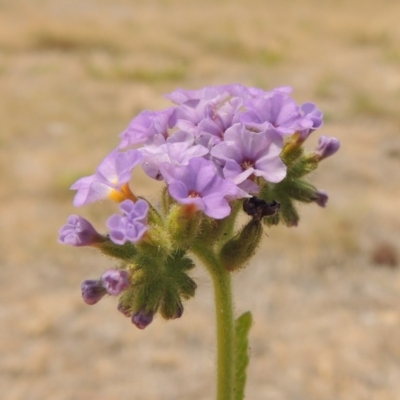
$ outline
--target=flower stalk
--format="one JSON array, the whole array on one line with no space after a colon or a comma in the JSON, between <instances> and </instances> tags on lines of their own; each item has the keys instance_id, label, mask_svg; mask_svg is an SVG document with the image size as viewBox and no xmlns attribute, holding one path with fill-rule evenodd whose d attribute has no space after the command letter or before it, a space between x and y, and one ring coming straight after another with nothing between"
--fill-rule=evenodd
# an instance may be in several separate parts
<instances>
[{"instance_id":1,"label":"flower stalk","mask_svg":"<svg viewBox=\"0 0 400 400\"><path fill-rule=\"evenodd\" d=\"M211 274L215 293L215 302L217 333L217 400L233 400L235 381L234 382L236 366L235 359L235 351L234 347L235 341L234 319L232 299L231 276L228 271L221 269L217 271L214 270Z\"/></svg>"},{"instance_id":2,"label":"flower stalk","mask_svg":"<svg viewBox=\"0 0 400 400\"><path fill-rule=\"evenodd\" d=\"M235 384L234 380L235 376L235 351L234 347L235 341L235 333L232 292L231 279L231 273L223 267L213 253L205 252L203 248L197 246L192 249L193 253L199 258L209 273L213 284L214 292L217 338L217 400L233 400L234 390Z\"/></svg>"}]
</instances>

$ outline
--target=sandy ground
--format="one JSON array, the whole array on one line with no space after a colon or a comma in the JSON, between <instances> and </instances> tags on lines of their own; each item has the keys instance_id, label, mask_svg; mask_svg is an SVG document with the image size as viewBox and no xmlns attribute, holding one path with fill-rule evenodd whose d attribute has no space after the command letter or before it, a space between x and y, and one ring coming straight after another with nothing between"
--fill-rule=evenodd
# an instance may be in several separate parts
<instances>
[{"instance_id":1,"label":"sandy ground","mask_svg":"<svg viewBox=\"0 0 400 400\"><path fill-rule=\"evenodd\" d=\"M74 210L69 185L80 176L91 174L100 160L119 142L117 136L140 109L161 109L169 103L161 96L177 87L198 88L204 85L238 82L268 89L281 85L292 85L297 102L315 101L326 115L323 134L339 137L344 145L338 155L325 161L313 176L313 183L330 193L329 205L323 210L315 206L301 207L302 219L299 228L271 228L259 254L250 267L235 276L236 313L252 309L255 322L250 335L252 353L246 398L254 400L399 400L400 392L400 274L396 266L388 266L398 258L400 233L399 201L400 133L400 1L388 0L211 1L45 0L0 0L0 254L0 399L5 400L127 400L208 400L213 398L215 364L214 317L210 282L200 267L193 272L200 288L195 298L187 303L183 318L169 323L157 319L146 331L139 331L115 310L116 304L110 298L90 308L80 300L80 281L98 276L114 262L90 250L57 245L57 230ZM113 206L104 203L78 210L100 229ZM138 192L155 199L158 190L140 176L135 183ZM317 135L310 139L310 148L317 142Z\"/></svg>"}]
</instances>

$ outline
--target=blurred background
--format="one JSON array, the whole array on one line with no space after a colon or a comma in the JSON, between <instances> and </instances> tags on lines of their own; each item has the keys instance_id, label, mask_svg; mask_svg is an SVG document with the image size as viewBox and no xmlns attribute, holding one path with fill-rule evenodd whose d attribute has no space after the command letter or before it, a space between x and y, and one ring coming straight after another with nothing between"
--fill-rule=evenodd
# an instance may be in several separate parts
<instances>
[{"instance_id":1,"label":"blurred background","mask_svg":"<svg viewBox=\"0 0 400 400\"><path fill-rule=\"evenodd\" d=\"M118 144L118 135L141 109L164 109L169 103L162 96L178 87L194 89L213 84L239 83L269 89L282 85L292 85L296 102L314 101L325 114L325 125L307 144L312 150L321 134L338 137L342 142L340 153L324 161L312 177L313 184L331 194L326 210L312 205L302 207L299 228L271 227L255 260L235 277L236 313L252 309L255 321L250 334L251 356L246 399L291 400L400 400L400 274L398 267L400 228L400 47L399 0L323 0L274 1L126 0L0 0L0 286L0 387L2 400L116 400L208 400L214 397L215 350L213 301L210 281L200 267L193 272L199 286L196 297L187 303L182 319L168 322L157 319L142 332L115 310L116 302L109 298L90 308L80 297L80 282L98 276L114 262L89 249L76 249L57 244L57 232L70 213L78 213L92 221L102 231L113 205L102 203L76 210L71 203L74 193L67 188L79 177L92 174L100 160ZM155 200L160 187L150 187L143 176L133 182L134 191Z\"/></svg>"}]
</instances>

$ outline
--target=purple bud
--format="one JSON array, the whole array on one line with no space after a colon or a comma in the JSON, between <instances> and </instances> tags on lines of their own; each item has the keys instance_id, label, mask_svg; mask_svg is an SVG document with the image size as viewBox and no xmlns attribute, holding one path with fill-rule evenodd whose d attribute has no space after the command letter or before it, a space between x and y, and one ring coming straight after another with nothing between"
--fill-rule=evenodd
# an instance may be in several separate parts
<instances>
[{"instance_id":1,"label":"purple bud","mask_svg":"<svg viewBox=\"0 0 400 400\"><path fill-rule=\"evenodd\" d=\"M102 282L99 280L85 280L81 285L82 297L85 303L89 305L93 305L100 301L102 297L106 294L106 289L102 286Z\"/></svg>"},{"instance_id":2,"label":"purple bud","mask_svg":"<svg viewBox=\"0 0 400 400\"><path fill-rule=\"evenodd\" d=\"M319 141L318 147L314 150L314 152L319 161L320 161L334 154L339 150L340 146L340 141L334 137L320 136Z\"/></svg>"},{"instance_id":3,"label":"purple bud","mask_svg":"<svg viewBox=\"0 0 400 400\"><path fill-rule=\"evenodd\" d=\"M143 311L140 311L132 315L132 322L137 328L141 329L145 329L153 320L154 313L152 312L147 313Z\"/></svg>"},{"instance_id":4,"label":"purple bud","mask_svg":"<svg viewBox=\"0 0 400 400\"><path fill-rule=\"evenodd\" d=\"M180 306L179 304L176 310L176 313L173 315L171 319L177 319L181 317L183 313L184 309L181 303Z\"/></svg>"},{"instance_id":5,"label":"purple bud","mask_svg":"<svg viewBox=\"0 0 400 400\"><path fill-rule=\"evenodd\" d=\"M316 195L315 203L321 207L325 207L329 197L328 196L327 192L320 190L316 190L318 191L314 194Z\"/></svg>"},{"instance_id":6,"label":"purple bud","mask_svg":"<svg viewBox=\"0 0 400 400\"><path fill-rule=\"evenodd\" d=\"M59 233L59 237L58 242L62 244L67 244L78 247L87 246L102 242L106 240L103 236L99 234L91 224L91 223L82 217L77 215L70 215L67 220L67 222L64 226L60 228Z\"/></svg>"},{"instance_id":7,"label":"purple bud","mask_svg":"<svg viewBox=\"0 0 400 400\"><path fill-rule=\"evenodd\" d=\"M123 291L129 288L130 284L129 280L129 276L128 271L111 269L104 272L101 279L102 284L104 288L110 295L117 296Z\"/></svg>"}]
</instances>

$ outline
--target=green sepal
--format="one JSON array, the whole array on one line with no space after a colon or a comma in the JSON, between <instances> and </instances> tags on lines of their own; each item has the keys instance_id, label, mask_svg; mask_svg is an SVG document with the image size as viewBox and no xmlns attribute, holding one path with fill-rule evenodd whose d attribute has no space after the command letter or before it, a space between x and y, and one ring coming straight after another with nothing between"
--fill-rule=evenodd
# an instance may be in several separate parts
<instances>
[{"instance_id":1,"label":"green sepal","mask_svg":"<svg viewBox=\"0 0 400 400\"><path fill-rule=\"evenodd\" d=\"M134 300L134 299L136 292L136 290L132 288L129 289L123 292L119 298L119 304L121 304L122 308L122 309L127 311L127 313L131 314L139 310L133 310Z\"/></svg>"},{"instance_id":2,"label":"green sepal","mask_svg":"<svg viewBox=\"0 0 400 400\"><path fill-rule=\"evenodd\" d=\"M225 243L221 248L219 257L222 265L226 270L231 271L244 267L254 254L261 240L263 230L260 221L255 219L251 219L236 235Z\"/></svg>"},{"instance_id":3,"label":"green sepal","mask_svg":"<svg viewBox=\"0 0 400 400\"><path fill-rule=\"evenodd\" d=\"M104 254L121 260L128 261L133 261L138 253L137 247L131 242L127 242L122 245L118 245L112 242L112 241L108 239L103 242L98 243L95 247L96 247Z\"/></svg>"},{"instance_id":4,"label":"green sepal","mask_svg":"<svg viewBox=\"0 0 400 400\"><path fill-rule=\"evenodd\" d=\"M250 311L248 311L241 315L235 322L235 331L236 335L235 344L235 350L236 366L235 377L234 400L243 400L244 398L245 387L247 376L246 370L249 363L249 343L248 336L252 323L252 315Z\"/></svg>"},{"instance_id":5,"label":"green sepal","mask_svg":"<svg viewBox=\"0 0 400 400\"><path fill-rule=\"evenodd\" d=\"M148 276L143 276L143 279L136 281L132 290L131 304L130 307L133 313L140 311L147 313L151 313L155 314L158 310L162 299L163 291L162 282L155 276L150 276L146 275Z\"/></svg>"},{"instance_id":6,"label":"green sepal","mask_svg":"<svg viewBox=\"0 0 400 400\"><path fill-rule=\"evenodd\" d=\"M147 236L136 245L140 253L149 255L152 254L154 258L166 259L170 254L174 252L174 249L171 237L168 234L163 226L157 225L150 225L149 227Z\"/></svg>"},{"instance_id":7,"label":"green sepal","mask_svg":"<svg viewBox=\"0 0 400 400\"><path fill-rule=\"evenodd\" d=\"M148 224L151 225L158 225L162 226L163 224L162 216L160 214L154 206L144 198L142 197L138 197L138 199L141 199L146 201L149 207L149 211L147 216Z\"/></svg>"},{"instance_id":8,"label":"green sepal","mask_svg":"<svg viewBox=\"0 0 400 400\"><path fill-rule=\"evenodd\" d=\"M186 273L194 267L194 263L190 258L186 257L184 251L177 251L164 260L154 256L154 254L140 254L137 258L134 266L132 266L132 278L133 284L132 295L127 300L124 296L124 303L125 307L130 309L134 312L141 310L155 313L159 311L162 317L166 319L178 318L182 314L183 310L182 299L187 299L194 296L197 285ZM132 302L126 307L127 301Z\"/></svg>"},{"instance_id":9,"label":"green sepal","mask_svg":"<svg viewBox=\"0 0 400 400\"><path fill-rule=\"evenodd\" d=\"M287 175L286 180L291 180L299 178L304 176L308 174L316 169L318 165L318 159L311 154L304 154L304 150L302 146L303 140L300 134L296 132L289 138L287 140L281 153L281 158L284 163L287 167Z\"/></svg>"},{"instance_id":10,"label":"green sepal","mask_svg":"<svg viewBox=\"0 0 400 400\"><path fill-rule=\"evenodd\" d=\"M186 207L179 204L176 204L171 207L167 220L167 229L174 244L178 248L185 249L189 248L192 243L198 234L200 229L203 213L198 212L192 213L186 212Z\"/></svg>"},{"instance_id":11,"label":"green sepal","mask_svg":"<svg viewBox=\"0 0 400 400\"><path fill-rule=\"evenodd\" d=\"M289 167L295 163L303 154L304 150L301 146L301 142L299 142L299 135L300 134L296 133L291 136L291 137L287 139L283 149L281 153L281 158L285 165Z\"/></svg>"},{"instance_id":12,"label":"green sepal","mask_svg":"<svg viewBox=\"0 0 400 400\"><path fill-rule=\"evenodd\" d=\"M274 226L279 225L279 224L281 220L279 213L277 213L277 214L263 218L263 223L268 226Z\"/></svg>"},{"instance_id":13,"label":"green sepal","mask_svg":"<svg viewBox=\"0 0 400 400\"><path fill-rule=\"evenodd\" d=\"M264 223L269 226L273 225L277 225L281 222L290 227L293 226L297 226L299 219L299 215L288 192L289 192L287 182L281 182L277 184L267 184L263 186L260 192L259 197L265 201L269 202L274 200L280 203L280 208L279 213L270 217L263 218Z\"/></svg>"},{"instance_id":14,"label":"green sepal","mask_svg":"<svg viewBox=\"0 0 400 400\"><path fill-rule=\"evenodd\" d=\"M316 190L311 184L301 180L292 180L287 177L281 182L274 184L265 184L261 189L259 195L260 198L268 202L275 200L280 203L280 210L278 215L264 218L263 222L269 225L275 225L280 222L282 222L289 227L298 225L299 215L294 204L293 200L309 202L311 200L304 200L309 194L309 190Z\"/></svg>"},{"instance_id":15,"label":"green sepal","mask_svg":"<svg viewBox=\"0 0 400 400\"><path fill-rule=\"evenodd\" d=\"M215 244L216 240L216 237L219 237L217 233L220 229L221 224L223 220L218 220L205 216L202 220L201 224L199 227L198 233L195 238L194 243L200 243L201 246L212 248Z\"/></svg>"},{"instance_id":16,"label":"green sepal","mask_svg":"<svg viewBox=\"0 0 400 400\"><path fill-rule=\"evenodd\" d=\"M289 198L285 198L285 199L281 201L280 218L286 226L290 227L298 225L299 219L300 218L296 208L295 207L292 200Z\"/></svg>"},{"instance_id":17,"label":"green sepal","mask_svg":"<svg viewBox=\"0 0 400 400\"><path fill-rule=\"evenodd\" d=\"M232 236L235 224L236 218L239 212L242 208L243 201L239 200L231 203L231 212L229 216L223 219L219 219L219 220L204 216L200 225L198 234L195 239L196 243L198 243L203 247L213 248L217 245L221 245L225 242Z\"/></svg>"},{"instance_id":18,"label":"green sepal","mask_svg":"<svg viewBox=\"0 0 400 400\"><path fill-rule=\"evenodd\" d=\"M293 180L297 179L309 174L313 171L318 167L318 162L315 158L303 156L298 159L292 164L288 166L287 173L287 178L285 179Z\"/></svg>"},{"instance_id":19,"label":"green sepal","mask_svg":"<svg viewBox=\"0 0 400 400\"><path fill-rule=\"evenodd\" d=\"M159 311L162 317L167 320L179 318L183 312L183 306L179 295L177 291L171 290L166 290L163 294L161 302Z\"/></svg>"},{"instance_id":20,"label":"green sepal","mask_svg":"<svg viewBox=\"0 0 400 400\"><path fill-rule=\"evenodd\" d=\"M162 190L161 197L161 202L162 210L164 215L167 215L172 205L173 204L177 202L169 195L168 188L168 186L164 186Z\"/></svg>"},{"instance_id":21,"label":"green sepal","mask_svg":"<svg viewBox=\"0 0 400 400\"><path fill-rule=\"evenodd\" d=\"M317 197L317 190L314 185L304 180L299 179L294 181L289 185L287 185L287 195L293 199L302 202L308 203L316 201Z\"/></svg>"}]
</instances>

